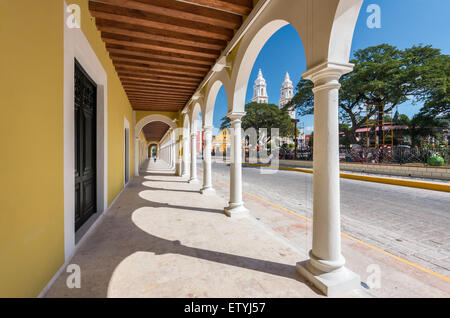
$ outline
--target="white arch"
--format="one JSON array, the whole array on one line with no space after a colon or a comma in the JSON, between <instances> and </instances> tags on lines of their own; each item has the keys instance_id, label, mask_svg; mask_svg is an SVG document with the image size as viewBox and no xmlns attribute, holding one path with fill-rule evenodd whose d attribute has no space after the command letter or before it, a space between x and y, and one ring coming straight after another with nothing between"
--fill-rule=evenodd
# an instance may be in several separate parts
<instances>
[{"instance_id":1,"label":"white arch","mask_svg":"<svg viewBox=\"0 0 450 318\"><path fill-rule=\"evenodd\" d=\"M197 131L197 130L202 127L199 125L199 116L202 109L203 101L203 97L196 102L192 105L189 112L190 126L191 133Z\"/></svg>"},{"instance_id":2,"label":"white arch","mask_svg":"<svg viewBox=\"0 0 450 318\"><path fill-rule=\"evenodd\" d=\"M202 110L202 119L203 127L212 126L213 122L213 118L216 99L218 94L220 90L223 86L223 84L220 80L216 80L209 88L209 90L208 94L206 98L206 101Z\"/></svg>"},{"instance_id":3,"label":"white arch","mask_svg":"<svg viewBox=\"0 0 450 318\"><path fill-rule=\"evenodd\" d=\"M236 65L236 70L234 76L234 93L232 105L229 105L229 112L244 112L246 93L250 75L256 60L261 50L269 39L281 28L289 24L286 20L277 19L267 23L259 29L257 33L252 37L250 36L250 40L246 47L242 48L239 48L240 53L239 59L240 63Z\"/></svg>"},{"instance_id":4,"label":"white arch","mask_svg":"<svg viewBox=\"0 0 450 318\"><path fill-rule=\"evenodd\" d=\"M175 121L168 117L163 115L158 114L155 114L144 117L135 125L134 133L135 137L134 158L135 165L134 169L135 173L135 176L139 176L139 135L143 128L148 124L155 122L162 122L167 124L171 128L176 129L177 127Z\"/></svg>"},{"instance_id":5,"label":"white arch","mask_svg":"<svg viewBox=\"0 0 450 318\"><path fill-rule=\"evenodd\" d=\"M299 35L305 52L307 71L324 63L346 64L349 60L351 49L351 45L355 27L363 0L285 0L270 2L258 19L250 28L239 44L234 60L232 78L234 96L231 102L229 112L244 112L245 99L249 77L255 61L260 51L269 38L281 28L288 24L292 25Z\"/></svg>"},{"instance_id":6,"label":"white arch","mask_svg":"<svg viewBox=\"0 0 450 318\"><path fill-rule=\"evenodd\" d=\"M158 121L161 122L166 123L169 127L174 129L177 128L177 124L173 120L166 116L158 114L152 114L154 115L150 115L143 118L136 124L135 129L135 138L138 138L140 133L145 126L150 123Z\"/></svg>"},{"instance_id":7,"label":"white arch","mask_svg":"<svg viewBox=\"0 0 450 318\"><path fill-rule=\"evenodd\" d=\"M230 93L232 89L229 75L228 70L224 69L216 74L210 79L206 88L205 92L204 102L202 110L202 120L203 126L212 126L216 99L219 92L222 87L224 88L227 100L228 108L230 108L230 103L228 102L232 100Z\"/></svg>"},{"instance_id":8,"label":"white arch","mask_svg":"<svg viewBox=\"0 0 450 318\"><path fill-rule=\"evenodd\" d=\"M363 0L349 0L345 1L340 1L336 12L329 42L328 60L337 63L348 63L350 58L352 41L353 41L354 32L359 15Z\"/></svg>"}]
</instances>

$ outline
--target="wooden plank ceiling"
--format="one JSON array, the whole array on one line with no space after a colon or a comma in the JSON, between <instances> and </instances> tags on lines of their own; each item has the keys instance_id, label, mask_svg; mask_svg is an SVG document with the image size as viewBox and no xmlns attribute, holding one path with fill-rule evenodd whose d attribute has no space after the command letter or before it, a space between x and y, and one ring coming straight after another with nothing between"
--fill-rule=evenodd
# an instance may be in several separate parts
<instances>
[{"instance_id":1,"label":"wooden plank ceiling","mask_svg":"<svg viewBox=\"0 0 450 318\"><path fill-rule=\"evenodd\" d=\"M248 15L253 7L253 0L89 0L89 7L104 41L134 110L169 111L178 111L183 108L195 91L242 23L244 15Z\"/></svg>"},{"instance_id":2,"label":"wooden plank ceiling","mask_svg":"<svg viewBox=\"0 0 450 318\"><path fill-rule=\"evenodd\" d=\"M147 141L160 141L161 139L165 134L169 128L169 127L166 123L160 122L153 122L151 123L146 125L143 129L143 133Z\"/></svg>"}]
</instances>

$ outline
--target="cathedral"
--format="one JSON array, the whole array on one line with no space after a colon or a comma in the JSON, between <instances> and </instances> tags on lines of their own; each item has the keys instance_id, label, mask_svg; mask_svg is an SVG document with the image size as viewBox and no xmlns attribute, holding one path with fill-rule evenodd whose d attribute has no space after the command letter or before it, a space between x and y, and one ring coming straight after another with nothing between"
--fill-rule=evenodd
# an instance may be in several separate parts
<instances>
[{"instance_id":1,"label":"cathedral","mask_svg":"<svg viewBox=\"0 0 450 318\"><path fill-rule=\"evenodd\" d=\"M268 103L267 85L266 81L263 76L261 69L260 69L256 80L254 86L254 94L251 102L262 103ZM281 108L291 101L294 96L294 88L288 72L286 72L285 78L281 88L281 96L279 102L279 107ZM289 112L292 119L296 119L296 114L295 110Z\"/></svg>"}]
</instances>

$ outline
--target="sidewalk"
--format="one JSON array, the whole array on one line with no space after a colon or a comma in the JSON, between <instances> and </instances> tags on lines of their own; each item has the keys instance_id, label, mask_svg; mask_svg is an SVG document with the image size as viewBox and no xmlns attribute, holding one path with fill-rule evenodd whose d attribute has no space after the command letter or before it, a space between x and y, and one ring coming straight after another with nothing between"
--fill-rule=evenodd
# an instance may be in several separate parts
<instances>
[{"instance_id":1,"label":"sidewalk","mask_svg":"<svg viewBox=\"0 0 450 318\"><path fill-rule=\"evenodd\" d=\"M81 269L81 289L68 289L65 282L69 274L63 271L48 292L45 297L224 297L228 298L245 297L323 297L300 278L295 269L296 262L307 259L306 253L310 247L311 224L267 202L245 194L246 207L250 209L252 217L245 219L229 219L222 212L227 203L227 184L215 184L218 194L209 196L198 194L202 184L189 184L180 177L173 176L163 161L148 163L148 167L155 171L133 179L108 212L101 218L97 227L82 240L75 255L70 263L79 265ZM450 288L448 282L423 272L344 237L343 250L349 268L361 275L362 282L366 282L368 264L379 264L381 271L381 289L363 289L342 296L347 297L450 297ZM294 234L302 240L290 240ZM270 218L270 223L263 221Z\"/></svg>"}]
</instances>

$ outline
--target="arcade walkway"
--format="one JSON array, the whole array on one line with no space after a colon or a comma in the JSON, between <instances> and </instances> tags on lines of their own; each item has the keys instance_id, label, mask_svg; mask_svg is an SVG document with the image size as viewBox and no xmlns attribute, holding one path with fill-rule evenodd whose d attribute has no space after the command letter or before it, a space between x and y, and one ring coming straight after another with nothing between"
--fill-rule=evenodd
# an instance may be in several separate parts
<instances>
[{"instance_id":1,"label":"arcade walkway","mask_svg":"<svg viewBox=\"0 0 450 318\"><path fill-rule=\"evenodd\" d=\"M148 162L149 168L156 171L133 179L126 189L92 232L85 237L71 263L81 267L81 289L68 289L66 285L67 273L63 272L46 296L51 297L312 297L319 295L302 282L295 268L295 262L307 258L285 244L268 235L249 219L244 221L227 218L221 211L227 202L220 198L203 196L199 193L200 185L187 184L181 177L172 176L165 163L160 161L155 164Z\"/></svg>"},{"instance_id":2,"label":"arcade walkway","mask_svg":"<svg viewBox=\"0 0 450 318\"><path fill-rule=\"evenodd\" d=\"M134 178L94 229L84 237L74 257L69 263L79 265L81 269L81 289L69 289L66 285L68 273L62 272L48 292L45 297L288 297L322 297L321 293L304 283L296 271L295 262L307 259L306 253L265 223L257 220L258 215L264 212L270 213L274 217L284 218L286 225L293 220L283 215L274 207L249 199L247 202L253 216L245 219L230 219L221 212L227 201L219 195L199 195L201 184L188 184L183 178L174 176L163 161L145 163L152 172L142 173L140 177ZM416 291L422 291L429 296L445 296L446 293L417 281L409 271L406 275L395 269L383 269L383 275L388 275L395 282L399 278L408 288L387 283L382 292L362 289L341 296L346 297L399 296L396 292L397 286L402 296L421 296ZM344 248L349 256L348 267L357 270L364 265L357 260L374 261L369 255L360 256L363 247L349 246L344 241ZM396 267L395 262L391 260L390 266Z\"/></svg>"}]
</instances>

